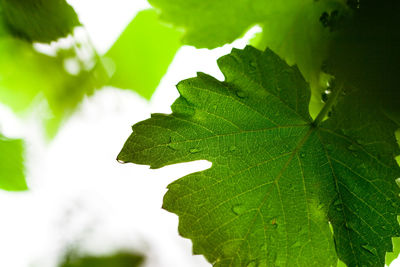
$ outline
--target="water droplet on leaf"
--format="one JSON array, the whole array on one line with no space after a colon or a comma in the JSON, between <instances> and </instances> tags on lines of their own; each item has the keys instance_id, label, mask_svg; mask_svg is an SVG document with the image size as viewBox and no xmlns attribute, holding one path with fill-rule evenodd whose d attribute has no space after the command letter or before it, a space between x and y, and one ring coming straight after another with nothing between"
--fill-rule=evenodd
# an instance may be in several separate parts
<instances>
[{"instance_id":1,"label":"water droplet on leaf","mask_svg":"<svg viewBox=\"0 0 400 267\"><path fill-rule=\"evenodd\" d=\"M327 143L326 148L328 151L333 151L334 149L334 145L332 144L328 144Z\"/></svg>"},{"instance_id":2,"label":"water droplet on leaf","mask_svg":"<svg viewBox=\"0 0 400 267\"><path fill-rule=\"evenodd\" d=\"M308 227L301 227L298 231L298 236L307 235L309 234L309 230Z\"/></svg>"},{"instance_id":3,"label":"water droplet on leaf","mask_svg":"<svg viewBox=\"0 0 400 267\"><path fill-rule=\"evenodd\" d=\"M173 150L177 150L174 144L168 144L167 147Z\"/></svg>"},{"instance_id":4,"label":"water droplet on leaf","mask_svg":"<svg viewBox=\"0 0 400 267\"><path fill-rule=\"evenodd\" d=\"M340 212L341 211L343 210L342 206L336 206L335 209Z\"/></svg>"},{"instance_id":5,"label":"water droplet on leaf","mask_svg":"<svg viewBox=\"0 0 400 267\"><path fill-rule=\"evenodd\" d=\"M190 148L189 151L191 154L199 153L201 151L197 148Z\"/></svg>"},{"instance_id":6,"label":"water droplet on leaf","mask_svg":"<svg viewBox=\"0 0 400 267\"><path fill-rule=\"evenodd\" d=\"M239 215L246 211L246 209L242 204L238 204L232 207L232 211L235 215Z\"/></svg>"},{"instance_id":7,"label":"water droplet on leaf","mask_svg":"<svg viewBox=\"0 0 400 267\"><path fill-rule=\"evenodd\" d=\"M337 198L334 202L335 207L337 205L342 205L342 202L340 198Z\"/></svg>"},{"instance_id":8,"label":"water droplet on leaf","mask_svg":"<svg viewBox=\"0 0 400 267\"><path fill-rule=\"evenodd\" d=\"M254 70L257 68L257 62L253 61L250 61L250 65L249 63L251 69Z\"/></svg>"},{"instance_id":9,"label":"water droplet on leaf","mask_svg":"<svg viewBox=\"0 0 400 267\"><path fill-rule=\"evenodd\" d=\"M240 98L246 98L247 97L247 93L243 91L239 90L240 91L236 91L236 95Z\"/></svg>"},{"instance_id":10,"label":"water droplet on leaf","mask_svg":"<svg viewBox=\"0 0 400 267\"><path fill-rule=\"evenodd\" d=\"M355 141L360 145L364 145L365 143L363 140L359 139Z\"/></svg>"},{"instance_id":11,"label":"water droplet on leaf","mask_svg":"<svg viewBox=\"0 0 400 267\"><path fill-rule=\"evenodd\" d=\"M344 135L349 136L351 136L351 131L347 129L341 129L341 131L342 131Z\"/></svg>"},{"instance_id":12,"label":"water droplet on leaf","mask_svg":"<svg viewBox=\"0 0 400 267\"><path fill-rule=\"evenodd\" d=\"M336 210L338 211L342 211L343 207L343 205L342 200L338 198L338 199L335 200L333 204Z\"/></svg>"},{"instance_id":13,"label":"water droplet on leaf","mask_svg":"<svg viewBox=\"0 0 400 267\"><path fill-rule=\"evenodd\" d=\"M128 163L120 159L117 159L118 163L123 164L125 164Z\"/></svg>"},{"instance_id":14,"label":"water droplet on leaf","mask_svg":"<svg viewBox=\"0 0 400 267\"><path fill-rule=\"evenodd\" d=\"M249 262L246 266L247 267L257 267L258 265L257 261L255 260L253 260Z\"/></svg>"},{"instance_id":15,"label":"water droplet on leaf","mask_svg":"<svg viewBox=\"0 0 400 267\"><path fill-rule=\"evenodd\" d=\"M300 157L303 158L305 158L306 155L303 151L301 154L300 152Z\"/></svg>"},{"instance_id":16,"label":"water droplet on leaf","mask_svg":"<svg viewBox=\"0 0 400 267\"><path fill-rule=\"evenodd\" d=\"M357 151L358 150L356 145L352 144L346 148L349 150L352 151Z\"/></svg>"},{"instance_id":17,"label":"water droplet on leaf","mask_svg":"<svg viewBox=\"0 0 400 267\"><path fill-rule=\"evenodd\" d=\"M170 136L169 141L167 145L167 147L173 150L178 150L178 146L177 144L173 142L173 138L171 137Z\"/></svg>"},{"instance_id":18,"label":"water droplet on leaf","mask_svg":"<svg viewBox=\"0 0 400 267\"><path fill-rule=\"evenodd\" d=\"M295 248L299 247L303 244L299 241L297 241L290 247Z\"/></svg>"},{"instance_id":19,"label":"water droplet on leaf","mask_svg":"<svg viewBox=\"0 0 400 267\"><path fill-rule=\"evenodd\" d=\"M370 253L374 255L378 254L377 253L376 248L370 245L366 244L361 246L363 247L362 248L369 252Z\"/></svg>"},{"instance_id":20,"label":"water droplet on leaf","mask_svg":"<svg viewBox=\"0 0 400 267\"><path fill-rule=\"evenodd\" d=\"M294 187L292 183L291 183L287 185L287 188L289 191L293 189L293 187Z\"/></svg>"},{"instance_id":21,"label":"water droplet on leaf","mask_svg":"<svg viewBox=\"0 0 400 267\"><path fill-rule=\"evenodd\" d=\"M277 228L278 226L276 218L275 218L271 220L271 225L274 227L272 228Z\"/></svg>"}]
</instances>

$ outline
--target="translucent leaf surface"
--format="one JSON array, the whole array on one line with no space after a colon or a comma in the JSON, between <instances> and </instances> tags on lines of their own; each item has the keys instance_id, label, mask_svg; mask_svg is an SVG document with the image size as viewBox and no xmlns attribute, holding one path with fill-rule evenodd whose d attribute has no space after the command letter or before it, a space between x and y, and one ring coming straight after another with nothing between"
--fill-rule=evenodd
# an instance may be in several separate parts
<instances>
[{"instance_id":1,"label":"translucent leaf surface","mask_svg":"<svg viewBox=\"0 0 400 267\"><path fill-rule=\"evenodd\" d=\"M12 191L19 191L27 189L24 172L23 159L23 155L24 149L22 140L18 139L9 139L0 134L0 188L5 190Z\"/></svg>"},{"instance_id":2,"label":"translucent leaf surface","mask_svg":"<svg viewBox=\"0 0 400 267\"><path fill-rule=\"evenodd\" d=\"M182 35L179 31L161 22L158 18L157 11L149 9L139 12L105 56L109 58L113 61L115 68L115 72L108 84L120 88L131 89L137 92L149 100L166 71L174 56L181 45L180 39Z\"/></svg>"},{"instance_id":3,"label":"translucent leaf surface","mask_svg":"<svg viewBox=\"0 0 400 267\"><path fill-rule=\"evenodd\" d=\"M297 68L289 66L268 49L264 53L248 46L245 50L236 50L217 61L226 79L222 82L199 72L198 77L182 81L177 87L181 95L172 106L172 115L153 114L151 118L133 126L133 132L118 157L120 161L150 165L153 169L176 163L200 160L213 162L210 169L188 175L170 184L164 199L164 208L179 215L179 234L192 240L194 253L203 255L216 266L336 266L338 257L349 266L384 266L385 253L392 250L392 236L400 236L400 229L396 218L399 210L399 189L395 182L400 170L394 159L398 151L394 134L396 125L389 120L385 120L380 112L369 108L359 91L337 91L337 103L330 117L322 123L311 119L308 109L310 90ZM360 101L356 106L351 100L358 97Z\"/></svg>"}]
</instances>

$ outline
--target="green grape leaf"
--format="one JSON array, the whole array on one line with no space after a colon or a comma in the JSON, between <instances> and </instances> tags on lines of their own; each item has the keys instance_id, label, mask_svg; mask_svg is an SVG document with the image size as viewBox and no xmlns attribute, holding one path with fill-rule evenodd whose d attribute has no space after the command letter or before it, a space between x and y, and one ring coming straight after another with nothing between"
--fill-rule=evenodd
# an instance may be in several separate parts
<instances>
[{"instance_id":1,"label":"green grape leaf","mask_svg":"<svg viewBox=\"0 0 400 267\"><path fill-rule=\"evenodd\" d=\"M90 256L86 256L80 257L77 255L72 254L67 256L63 263L58 266L63 267L137 267L141 266L144 260L144 256L125 252L120 252L112 255Z\"/></svg>"},{"instance_id":2,"label":"green grape leaf","mask_svg":"<svg viewBox=\"0 0 400 267\"><path fill-rule=\"evenodd\" d=\"M392 237L400 236L400 229L397 219L399 208L399 189L394 180L400 175L400 170L393 157L399 152L394 135L396 125L389 120L381 119L379 111L372 110L360 100L358 107L348 99L359 96L359 92L335 90L336 106L328 119L313 121L309 114L310 89L296 66L290 67L269 49L263 53L249 46L218 59L219 66L226 78L223 82L200 72L197 77L183 81L176 86L181 95L172 106L172 115L153 114L151 118L132 126L133 130L118 157L119 161L150 165L151 169L177 163L204 159L212 162L212 168L185 176L169 185L162 207L179 215L179 233L192 240L194 253L203 255L216 266L336 266L338 258L349 266L384 266L385 253L392 250Z\"/></svg>"},{"instance_id":3,"label":"green grape leaf","mask_svg":"<svg viewBox=\"0 0 400 267\"><path fill-rule=\"evenodd\" d=\"M5 28L11 35L22 38L30 42L37 42L48 43L62 37L64 37L71 33L74 27L80 25L80 23L76 14L72 7L64 0L37 0L33 1L29 0L0 0L0 20L3 20L0 24L4 24Z\"/></svg>"},{"instance_id":4,"label":"green grape leaf","mask_svg":"<svg viewBox=\"0 0 400 267\"><path fill-rule=\"evenodd\" d=\"M24 150L23 141L19 139L11 139L7 138L0 134L0 188L5 190L12 191L21 191L27 189L27 185L25 179L23 161L23 156Z\"/></svg>"},{"instance_id":5,"label":"green grape leaf","mask_svg":"<svg viewBox=\"0 0 400 267\"><path fill-rule=\"evenodd\" d=\"M181 45L180 39L182 35L181 32L159 21L156 10L150 9L139 12L111 48L104 56L114 61L115 71L108 84L119 88L132 89L147 99L150 99L161 79L166 72L169 65L173 59L175 54Z\"/></svg>"}]
</instances>

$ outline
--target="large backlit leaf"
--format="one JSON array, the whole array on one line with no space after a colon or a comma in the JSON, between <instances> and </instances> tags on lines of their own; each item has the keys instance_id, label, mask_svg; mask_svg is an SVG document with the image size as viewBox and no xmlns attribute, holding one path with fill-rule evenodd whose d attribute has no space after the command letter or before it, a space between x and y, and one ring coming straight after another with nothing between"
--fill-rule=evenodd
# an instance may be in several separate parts
<instances>
[{"instance_id":1,"label":"large backlit leaf","mask_svg":"<svg viewBox=\"0 0 400 267\"><path fill-rule=\"evenodd\" d=\"M210 169L188 175L169 185L164 201L164 208L179 215L179 233L192 240L194 253L203 255L216 266L336 266L338 257L349 266L384 266L385 253L392 250L392 237L400 235L400 229L396 218L399 210L399 189L395 182L400 170L394 159L398 151L394 134L396 125L383 117L379 110L372 110L358 90L345 90L343 94L336 88L337 103L330 117L322 123L311 119L308 109L311 91L296 67L290 67L268 49L263 53L248 46L245 50L233 50L231 54L221 58L218 63L227 80L222 82L202 73L177 85L180 95L172 107L172 115L153 114L151 118L133 126L133 132L118 157L120 161L150 165L153 169L180 162L207 160L213 163ZM351 103L354 98L360 99L358 104Z\"/></svg>"},{"instance_id":2,"label":"large backlit leaf","mask_svg":"<svg viewBox=\"0 0 400 267\"><path fill-rule=\"evenodd\" d=\"M105 55L113 61L115 68L115 72L109 82L110 85L120 88L132 89L149 100L166 71L174 56L181 45L180 39L182 34L177 30L159 21L158 16L155 10L150 9L139 12L138 14L127 27L113 46Z\"/></svg>"}]
</instances>

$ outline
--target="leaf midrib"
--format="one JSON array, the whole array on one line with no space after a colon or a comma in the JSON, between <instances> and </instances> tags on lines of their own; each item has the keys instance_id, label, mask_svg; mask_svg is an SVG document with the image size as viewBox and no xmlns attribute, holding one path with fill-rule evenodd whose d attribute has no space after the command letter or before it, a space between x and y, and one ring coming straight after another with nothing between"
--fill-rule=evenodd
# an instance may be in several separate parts
<instances>
[{"instance_id":1,"label":"leaf midrib","mask_svg":"<svg viewBox=\"0 0 400 267\"><path fill-rule=\"evenodd\" d=\"M340 199L341 203L344 203L342 198L342 194L340 192L339 186L338 184L339 182L334 171L334 169L332 165L331 159L325 146L319 133L317 133L318 135L318 137L322 145L326 157L328 161L331 172L335 185L335 190ZM350 232L348 228L346 227L345 227L348 237L349 242L351 249L353 257L357 260L357 264L359 265L359 263L356 256L355 250L353 246L352 240L350 236ZM344 208L342 208L342 213L345 225L349 224L348 223L348 220L344 211Z\"/></svg>"},{"instance_id":2,"label":"leaf midrib","mask_svg":"<svg viewBox=\"0 0 400 267\"><path fill-rule=\"evenodd\" d=\"M170 142L150 147L141 150L137 150L138 153L145 152L154 149L162 147L166 147L169 145L175 145L194 142L209 140L214 138L231 136L249 133L252 133L263 132L276 129L287 128L297 128L310 126L309 122L308 124L287 125L283 126L279 126L267 128L252 130L243 130L239 132L226 133L222 134L215 134L211 136L203 137L202 138L190 139L179 141ZM169 128L163 127L162 127L158 125L157 128L161 128L178 134L177 132ZM156 127L153 125L144 125L147 127ZM184 138L183 136L180 137ZM181 119L183 118L178 118Z\"/></svg>"}]
</instances>

